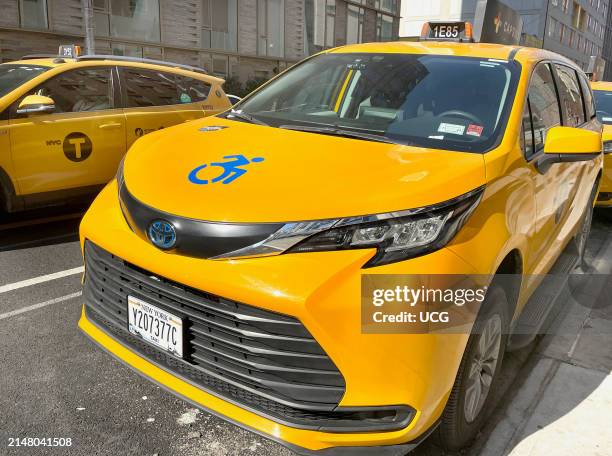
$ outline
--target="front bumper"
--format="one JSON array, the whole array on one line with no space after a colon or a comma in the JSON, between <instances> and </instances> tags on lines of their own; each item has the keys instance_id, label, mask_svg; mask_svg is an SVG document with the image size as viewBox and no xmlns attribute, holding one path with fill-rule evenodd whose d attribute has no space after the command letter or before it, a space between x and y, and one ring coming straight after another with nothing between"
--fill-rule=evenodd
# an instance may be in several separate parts
<instances>
[{"instance_id":1,"label":"front bumper","mask_svg":"<svg viewBox=\"0 0 612 456\"><path fill-rule=\"evenodd\" d=\"M350 450L353 455L358 446L377 454L407 452L434 426L441 414L453 384L467 338L464 334L433 335L415 334L376 335L361 333L360 297L362 266L373 253L366 250L285 255L265 258L224 261L200 260L162 252L137 236L129 229L119 208L116 185L112 182L98 197L81 224L81 240L87 240L145 270L178 283L259 308L293 316L304 325L333 361L344 378L346 385L339 407L378 407L402 404L416 410L409 424L400 430L367 432L325 432L294 427L270 418L197 387L179 375L157 365L101 329L83 313L79 326L84 332L105 349L140 373L191 402L242 426L280 442L302 453ZM451 273L471 274L475 271L447 248L407 262L369 269L368 273L395 274Z\"/></svg>"}]
</instances>

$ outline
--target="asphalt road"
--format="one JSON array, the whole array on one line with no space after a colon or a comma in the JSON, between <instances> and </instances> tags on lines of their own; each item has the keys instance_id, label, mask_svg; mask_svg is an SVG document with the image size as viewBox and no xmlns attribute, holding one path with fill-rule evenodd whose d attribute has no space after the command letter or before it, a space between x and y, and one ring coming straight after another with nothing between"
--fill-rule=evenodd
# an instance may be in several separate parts
<instances>
[{"instance_id":1,"label":"asphalt road","mask_svg":"<svg viewBox=\"0 0 612 456\"><path fill-rule=\"evenodd\" d=\"M292 455L285 448L193 408L188 404L143 379L96 347L76 328L81 308L79 267L81 259L77 236L79 219L84 206L32 212L15 216L0 216L0 455L169 455ZM12 438L71 438L70 447L9 447ZM529 356L531 349L511 355L504 375L505 383L509 386ZM594 238L600 241L611 235L612 223L597 216L594 226ZM414 453L421 456L442 454L431 443L427 442ZM67 271L65 276L39 282L32 279L62 271ZM498 407L505 406L502 397Z\"/></svg>"}]
</instances>

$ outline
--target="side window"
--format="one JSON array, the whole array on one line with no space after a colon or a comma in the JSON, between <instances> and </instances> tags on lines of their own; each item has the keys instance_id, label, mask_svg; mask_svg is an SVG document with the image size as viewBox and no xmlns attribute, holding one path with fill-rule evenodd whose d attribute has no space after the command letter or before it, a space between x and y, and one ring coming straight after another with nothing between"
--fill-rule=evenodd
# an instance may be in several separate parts
<instances>
[{"instance_id":1,"label":"side window","mask_svg":"<svg viewBox=\"0 0 612 456\"><path fill-rule=\"evenodd\" d=\"M560 98L564 113L564 125L571 127L575 127L581 125L586 121L585 116L584 107L581 90L578 81L576 71L566 66L554 64L555 66L560 84L559 87Z\"/></svg>"},{"instance_id":2,"label":"side window","mask_svg":"<svg viewBox=\"0 0 612 456\"><path fill-rule=\"evenodd\" d=\"M203 81L183 76L175 75L177 88L179 93L178 95L180 103L187 103L203 101L207 99L211 89L211 85Z\"/></svg>"},{"instance_id":3,"label":"side window","mask_svg":"<svg viewBox=\"0 0 612 456\"><path fill-rule=\"evenodd\" d=\"M522 122L522 144L526 159L528 159L535 154L534 146L533 133L531 121L531 113L529 103L529 99L527 99Z\"/></svg>"},{"instance_id":4,"label":"side window","mask_svg":"<svg viewBox=\"0 0 612 456\"><path fill-rule=\"evenodd\" d=\"M60 113L95 111L113 108L113 97L110 68L90 68L92 69L73 70L59 75L45 82L27 95L35 94L49 97L55 101L55 112Z\"/></svg>"},{"instance_id":5,"label":"side window","mask_svg":"<svg viewBox=\"0 0 612 456\"><path fill-rule=\"evenodd\" d=\"M585 77L581 75L579 79L581 84L583 96L587 117L588 122L596 116L596 111L595 102L592 91L591 91L589 83Z\"/></svg>"},{"instance_id":6,"label":"side window","mask_svg":"<svg viewBox=\"0 0 612 456\"><path fill-rule=\"evenodd\" d=\"M128 68L122 68L123 82L126 88L127 96L127 107L148 107L180 104L179 96L174 78L174 75L162 72L153 71Z\"/></svg>"},{"instance_id":7,"label":"side window","mask_svg":"<svg viewBox=\"0 0 612 456\"><path fill-rule=\"evenodd\" d=\"M523 118L524 142L526 159L528 159L534 154L543 149L546 136L549 129L560 124L560 117L559 104L555 87L554 79L549 64L539 64L533 73L529 90L528 103Z\"/></svg>"}]
</instances>

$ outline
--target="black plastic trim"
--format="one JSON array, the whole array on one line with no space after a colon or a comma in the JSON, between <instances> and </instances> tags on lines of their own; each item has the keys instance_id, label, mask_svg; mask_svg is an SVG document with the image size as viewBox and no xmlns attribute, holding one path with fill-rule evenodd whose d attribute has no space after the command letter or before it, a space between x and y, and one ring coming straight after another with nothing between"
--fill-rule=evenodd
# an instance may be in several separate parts
<instances>
[{"instance_id":1,"label":"black plastic trim","mask_svg":"<svg viewBox=\"0 0 612 456\"><path fill-rule=\"evenodd\" d=\"M545 153L541 154L534 162L535 166L539 173L544 174L549 170L551 166L557 163L567 163L591 161L601 155L601 152L595 152L591 153L571 153L573 154Z\"/></svg>"},{"instance_id":2,"label":"black plastic trim","mask_svg":"<svg viewBox=\"0 0 612 456\"><path fill-rule=\"evenodd\" d=\"M155 209L141 202L130 193L124 183L120 190L120 201L122 210L127 221L133 231L140 237L150 242L146 233L150 224L156 220L164 220L172 224L175 228L177 241L175 246L171 249L166 251L197 258L208 258L234 251L252 245L265 239L282 227L283 223L231 223L204 221L179 216Z\"/></svg>"},{"instance_id":3,"label":"black plastic trim","mask_svg":"<svg viewBox=\"0 0 612 456\"><path fill-rule=\"evenodd\" d=\"M15 212L24 209L23 199L17 196L14 185L7 172L0 166L0 210L4 210L8 212Z\"/></svg>"}]
</instances>

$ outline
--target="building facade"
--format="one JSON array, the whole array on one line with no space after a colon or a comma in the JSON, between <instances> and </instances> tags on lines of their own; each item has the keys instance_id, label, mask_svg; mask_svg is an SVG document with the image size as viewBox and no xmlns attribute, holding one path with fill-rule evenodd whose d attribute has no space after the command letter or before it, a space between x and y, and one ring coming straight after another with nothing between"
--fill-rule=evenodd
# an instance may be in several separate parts
<instances>
[{"instance_id":1,"label":"building facade","mask_svg":"<svg viewBox=\"0 0 612 456\"><path fill-rule=\"evenodd\" d=\"M222 77L235 76L241 80L267 78L308 55L323 49L349 43L373 41L388 41L397 39L399 27L399 0L91 0L93 5L96 53L143 57L201 66L211 73ZM0 61L9 61L31 53L56 53L59 44L82 44L85 39L82 0L0 0Z\"/></svg>"},{"instance_id":2,"label":"building facade","mask_svg":"<svg viewBox=\"0 0 612 456\"><path fill-rule=\"evenodd\" d=\"M604 41L601 56L605 63L604 71L603 80L608 81L612 81L612 8L608 8L607 17L605 28L604 37Z\"/></svg>"},{"instance_id":3,"label":"building facade","mask_svg":"<svg viewBox=\"0 0 612 456\"><path fill-rule=\"evenodd\" d=\"M529 46L546 48L570 58L584 69L588 69L590 56L601 56L607 20L609 0L502 0L505 4L519 12L523 19L522 44ZM400 37L413 37L419 35L423 23L427 20L474 20L477 0L432 0L425 2L418 0L403 0L401 10Z\"/></svg>"}]
</instances>

